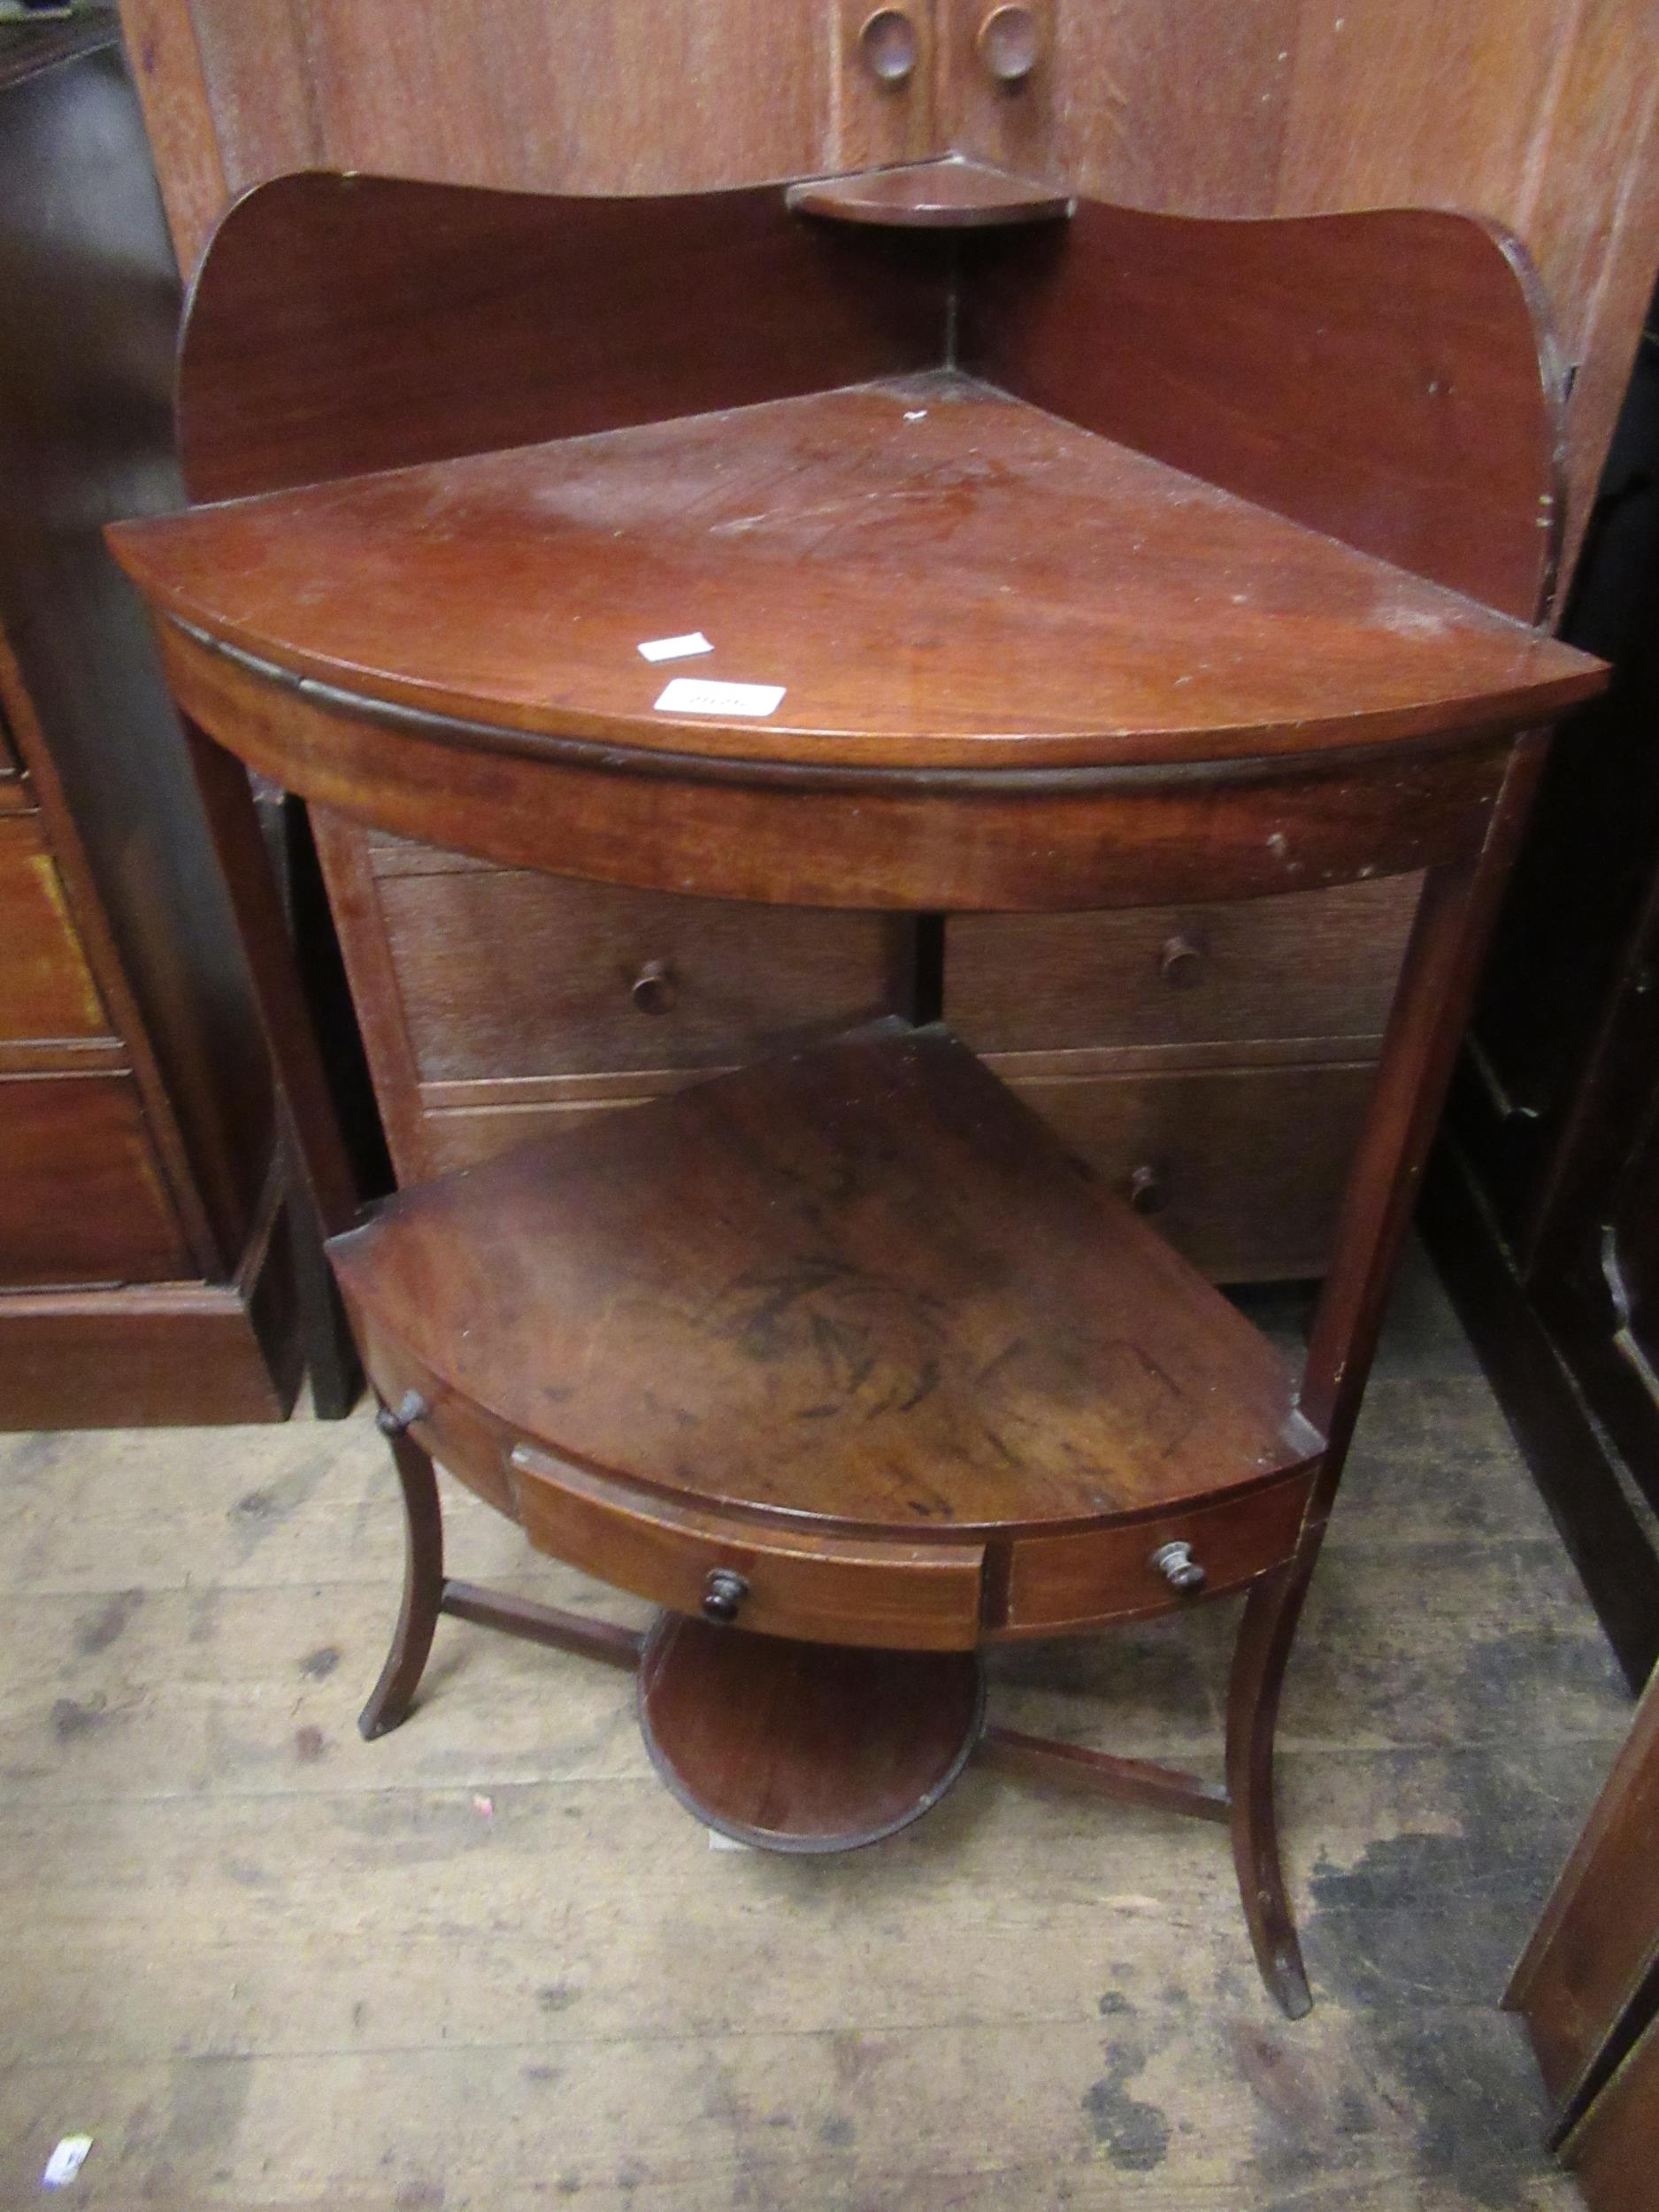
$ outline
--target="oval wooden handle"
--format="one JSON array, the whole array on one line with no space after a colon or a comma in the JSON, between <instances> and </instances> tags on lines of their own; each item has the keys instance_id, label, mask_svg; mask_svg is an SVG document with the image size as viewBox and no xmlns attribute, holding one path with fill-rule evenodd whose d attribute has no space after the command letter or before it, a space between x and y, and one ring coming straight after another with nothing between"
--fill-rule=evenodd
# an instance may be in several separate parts
<instances>
[{"instance_id":1,"label":"oval wooden handle","mask_svg":"<svg viewBox=\"0 0 1659 2212\"><path fill-rule=\"evenodd\" d=\"M1205 954L1202 945L1184 934L1175 933L1165 940L1159 952L1159 968L1164 981L1174 988L1188 987L1199 980L1205 966Z\"/></svg>"},{"instance_id":2,"label":"oval wooden handle","mask_svg":"<svg viewBox=\"0 0 1659 2212\"><path fill-rule=\"evenodd\" d=\"M886 5L874 11L866 19L859 31L857 43L866 68L879 82L892 88L902 85L913 74L918 60L918 41L914 24L905 9Z\"/></svg>"},{"instance_id":3,"label":"oval wooden handle","mask_svg":"<svg viewBox=\"0 0 1659 2212\"><path fill-rule=\"evenodd\" d=\"M641 966L629 986L629 994L635 1009L641 1013L655 1016L665 1015L672 1010L678 996L678 983L667 961L652 959Z\"/></svg>"},{"instance_id":4,"label":"oval wooden handle","mask_svg":"<svg viewBox=\"0 0 1659 2212\"><path fill-rule=\"evenodd\" d=\"M1206 1586L1207 1575L1202 1564L1194 1557L1190 1543L1184 1540L1171 1540L1158 1547L1150 1556L1149 1564L1176 1590L1184 1594L1195 1594Z\"/></svg>"},{"instance_id":5,"label":"oval wooden handle","mask_svg":"<svg viewBox=\"0 0 1659 2212\"><path fill-rule=\"evenodd\" d=\"M1035 68L1041 54L1041 35L1035 17L1028 6L1006 4L995 7L982 20L976 39L976 48L983 65L998 82L1010 88L1023 84Z\"/></svg>"},{"instance_id":6,"label":"oval wooden handle","mask_svg":"<svg viewBox=\"0 0 1659 2212\"><path fill-rule=\"evenodd\" d=\"M749 1594L749 1586L744 1577L732 1570L716 1569L710 1571L705 1580L701 1609L704 1618L717 1624L731 1624Z\"/></svg>"}]
</instances>

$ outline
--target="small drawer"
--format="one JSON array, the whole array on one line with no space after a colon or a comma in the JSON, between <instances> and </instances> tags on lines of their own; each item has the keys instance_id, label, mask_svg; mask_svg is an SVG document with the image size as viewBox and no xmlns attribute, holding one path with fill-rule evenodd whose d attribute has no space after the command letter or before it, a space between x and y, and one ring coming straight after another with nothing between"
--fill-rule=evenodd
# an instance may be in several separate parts
<instances>
[{"instance_id":1,"label":"small drawer","mask_svg":"<svg viewBox=\"0 0 1659 2212\"><path fill-rule=\"evenodd\" d=\"M768 908L647 893L468 864L416 846L374 847L369 858L416 1078L424 1084L737 1064L813 1035L828 1033L907 1006L912 926L902 917Z\"/></svg>"},{"instance_id":2,"label":"small drawer","mask_svg":"<svg viewBox=\"0 0 1659 2212\"><path fill-rule=\"evenodd\" d=\"M979 1052L1186 1045L1273 1039L1374 1037L1386 1021L1421 879L1413 876L1247 902L1056 916L952 918L947 927L944 1017L964 1041Z\"/></svg>"},{"instance_id":3,"label":"small drawer","mask_svg":"<svg viewBox=\"0 0 1659 2212\"><path fill-rule=\"evenodd\" d=\"M1204 1596L1235 1589L1291 1558L1314 1476L1310 1471L1233 1500L1128 1525L1066 1535L1040 1536L1018 1540L1012 1548L1004 1621L990 1633L1009 1639L1084 1629L1110 1621L1168 1611L1194 1600L1172 1587L1153 1559L1161 1546L1184 1541L1204 1574Z\"/></svg>"},{"instance_id":4,"label":"small drawer","mask_svg":"<svg viewBox=\"0 0 1659 2212\"><path fill-rule=\"evenodd\" d=\"M739 1578L733 1624L747 1630L812 1640L894 1649L969 1649L979 1639L983 1548L976 1544L902 1544L782 1532L657 1498L523 1445L511 1460L521 1521L533 1544L569 1563L678 1612L697 1616L719 1575Z\"/></svg>"},{"instance_id":5,"label":"small drawer","mask_svg":"<svg viewBox=\"0 0 1659 2212\"><path fill-rule=\"evenodd\" d=\"M0 1041L63 1040L79 1041L109 1035L111 1026L69 912L56 865L42 838L35 816L0 817Z\"/></svg>"},{"instance_id":6,"label":"small drawer","mask_svg":"<svg viewBox=\"0 0 1659 2212\"><path fill-rule=\"evenodd\" d=\"M1374 1078L1372 1063L1221 1069L1151 1075L1028 1076L1014 1055L990 1064L1107 1185L1146 1216L1161 1234L1215 1281L1237 1282L1318 1275L1326 1263L1340 1196Z\"/></svg>"},{"instance_id":7,"label":"small drawer","mask_svg":"<svg viewBox=\"0 0 1659 2212\"><path fill-rule=\"evenodd\" d=\"M12 1288L179 1279L197 1274L182 1239L150 1142L136 1087L127 1075L0 1077L0 1285Z\"/></svg>"}]
</instances>

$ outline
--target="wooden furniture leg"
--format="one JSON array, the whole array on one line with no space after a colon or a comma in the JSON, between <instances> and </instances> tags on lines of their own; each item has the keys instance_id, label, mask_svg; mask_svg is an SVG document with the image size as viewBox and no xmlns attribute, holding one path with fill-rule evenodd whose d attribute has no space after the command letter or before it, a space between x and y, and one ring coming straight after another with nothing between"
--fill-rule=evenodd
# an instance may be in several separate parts
<instances>
[{"instance_id":1,"label":"wooden furniture leg","mask_svg":"<svg viewBox=\"0 0 1659 2212\"><path fill-rule=\"evenodd\" d=\"M398 1621L382 1672L358 1719L359 1732L369 1741L395 1729L407 1717L425 1666L439 1616L443 1613L544 1647L564 1649L630 1671L638 1666L644 1637L617 1625L515 1597L493 1593L473 1583L445 1578L441 1503L433 1458L409 1432L427 1409L413 1393L396 1410L381 1404L376 1422L391 1447L404 1502L406 1541L404 1586Z\"/></svg>"},{"instance_id":2,"label":"wooden furniture leg","mask_svg":"<svg viewBox=\"0 0 1659 2212\"><path fill-rule=\"evenodd\" d=\"M382 1405L376 1422L388 1439L402 1491L405 1517L405 1575L399 1617L385 1664L358 1720L359 1732L370 1741L400 1725L408 1716L429 1651L445 1594L442 1512L434 1462L409 1432L409 1422Z\"/></svg>"},{"instance_id":3,"label":"wooden furniture leg","mask_svg":"<svg viewBox=\"0 0 1659 2212\"><path fill-rule=\"evenodd\" d=\"M1289 1565L1256 1583L1247 1599L1231 1671L1226 1730L1226 1765L1230 1831L1241 1901L1258 1968L1271 1993L1289 2018L1299 2019L1311 2009L1311 2000L1280 1863L1274 1791L1274 1740L1281 1687L1302 1602L1318 1552L1316 1540Z\"/></svg>"}]
</instances>

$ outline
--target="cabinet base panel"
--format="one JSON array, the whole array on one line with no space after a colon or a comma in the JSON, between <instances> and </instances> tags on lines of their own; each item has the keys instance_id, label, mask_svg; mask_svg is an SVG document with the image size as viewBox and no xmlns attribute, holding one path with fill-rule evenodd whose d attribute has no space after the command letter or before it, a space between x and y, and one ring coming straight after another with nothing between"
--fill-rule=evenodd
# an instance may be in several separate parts
<instances>
[{"instance_id":1,"label":"cabinet base panel","mask_svg":"<svg viewBox=\"0 0 1659 2212\"><path fill-rule=\"evenodd\" d=\"M223 1286L193 1283L0 1294L0 1430L274 1423L288 1417L296 1396L304 1361L286 1225L279 1219L273 1234L259 1240L239 1283Z\"/></svg>"}]
</instances>

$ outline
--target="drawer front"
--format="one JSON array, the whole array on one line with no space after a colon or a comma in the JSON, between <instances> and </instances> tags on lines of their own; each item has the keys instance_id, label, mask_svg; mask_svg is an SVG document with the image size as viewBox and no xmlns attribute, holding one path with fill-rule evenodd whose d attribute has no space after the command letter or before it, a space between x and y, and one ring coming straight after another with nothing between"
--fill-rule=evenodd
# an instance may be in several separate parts
<instances>
[{"instance_id":1,"label":"drawer front","mask_svg":"<svg viewBox=\"0 0 1659 2212\"><path fill-rule=\"evenodd\" d=\"M643 893L450 862L421 848L375 846L371 855L380 918L399 995L414 1073L421 1085L620 1071L728 1065L900 1009L907 1002L910 925L901 918L776 909Z\"/></svg>"},{"instance_id":2,"label":"drawer front","mask_svg":"<svg viewBox=\"0 0 1659 2212\"><path fill-rule=\"evenodd\" d=\"M180 1279L195 1275L150 1146L136 1088L126 1075L0 1078L0 1285L20 1287Z\"/></svg>"},{"instance_id":3,"label":"drawer front","mask_svg":"<svg viewBox=\"0 0 1659 2212\"><path fill-rule=\"evenodd\" d=\"M1237 1588L1290 1558L1294 1549L1313 1477L1310 1471L1234 1500L1116 1528L1023 1540L1012 1548L1004 1623L991 1633L1008 1639L1058 1632L1176 1609L1194 1600L1175 1591L1151 1560L1161 1545L1184 1540L1205 1574L1204 1595Z\"/></svg>"},{"instance_id":4,"label":"drawer front","mask_svg":"<svg viewBox=\"0 0 1659 2212\"><path fill-rule=\"evenodd\" d=\"M902 1545L803 1535L793 1537L650 1497L526 1448L512 1461L520 1516L531 1541L565 1562L682 1614L699 1613L710 1575L720 1570L741 1577L746 1587L735 1617L742 1629L812 1640L886 1648L968 1649L979 1640L983 1547L971 1544Z\"/></svg>"},{"instance_id":5,"label":"drawer front","mask_svg":"<svg viewBox=\"0 0 1659 2212\"><path fill-rule=\"evenodd\" d=\"M0 1042L35 1040L81 1041L109 1035L111 1026L69 913L56 866L42 839L36 816L20 815L0 819Z\"/></svg>"},{"instance_id":6,"label":"drawer front","mask_svg":"<svg viewBox=\"0 0 1659 2212\"><path fill-rule=\"evenodd\" d=\"M580 1117L596 1112L624 1110L643 1101L651 1093L572 1102L501 1105L421 1112L413 1131L414 1162L398 1156L399 1179L405 1183L483 1164L517 1145L573 1126ZM696 1080L696 1075L689 1071L681 1080ZM511 1087L502 1086L503 1095L511 1097Z\"/></svg>"},{"instance_id":7,"label":"drawer front","mask_svg":"<svg viewBox=\"0 0 1659 2212\"><path fill-rule=\"evenodd\" d=\"M947 926L944 1017L969 1045L982 1052L1133 1046L1163 1046L1277 1039L1375 1037L1386 1020L1421 879L1413 876L1228 904L1136 909L1105 914L953 918Z\"/></svg>"},{"instance_id":8,"label":"drawer front","mask_svg":"<svg viewBox=\"0 0 1659 2212\"><path fill-rule=\"evenodd\" d=\"M1317 1275L1326 1265L1340 1199L1375 1072L1372 1063L1192 1071L1148 1076L1029 1077L1016 1056L991 1064L1110 1187L1131 1201L1176 1248L1215 1281L1230 1282Z\"/></svg>"}]
</instances>

